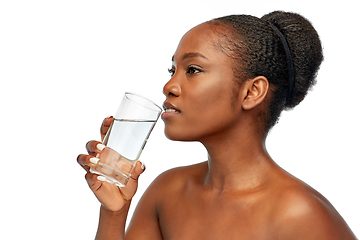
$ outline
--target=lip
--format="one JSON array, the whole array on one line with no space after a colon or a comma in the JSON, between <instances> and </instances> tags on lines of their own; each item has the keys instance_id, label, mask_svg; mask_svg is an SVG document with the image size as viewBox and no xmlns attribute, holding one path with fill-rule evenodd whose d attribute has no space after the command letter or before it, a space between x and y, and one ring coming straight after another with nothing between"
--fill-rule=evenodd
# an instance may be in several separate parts
<instances>
[{"instance_id":1,"label":"lip","mask_svg":"<svg viewBox=\"0 0 360 240\"><path fill-rule=\"evenodd\" d=\"M163 105L164 112L161 115L162 119L164 120L172 117L177 115L181 113L181 111L174 106L174 105L167 101L165 101ZM173 111L166 111L170 109Z\"/></svg>"}]
</instances>

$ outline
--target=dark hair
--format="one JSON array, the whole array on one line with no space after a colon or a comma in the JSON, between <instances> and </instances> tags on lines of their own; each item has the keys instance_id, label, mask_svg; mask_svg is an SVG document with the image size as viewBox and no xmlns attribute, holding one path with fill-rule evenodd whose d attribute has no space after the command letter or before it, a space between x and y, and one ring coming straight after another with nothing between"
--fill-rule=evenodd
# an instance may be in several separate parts
<instances>
[{"instance_id":1,"label":"dark hair","mask_svg":"<svg viewBox=\"0 0 360 240\"><path fill-rule=\"evenodd\" d=\"M232 15L219 18L209 21L210 24L225 26L225 31L214 30L226 40L218 44L224 52L234 59L233 71L240 85L246 80L259 76L265 76L271 85L273 92L273 96L269 104L269 111L266 115L265 132L269 131L277 122L283 109L291 109L300 103L304 98L309 90L315 83L315 78L320 65L323 59L321 42L317 33L310 22L299 14L279 11L276 11L265 15L261 18L247 15ZM289 77L286 56L284 46L279 36L270 23L276 27L284 36L289 47L294 67L295 81L292 92L287 102L286 101L289 85Z\"/></svg>"}]
</instances>

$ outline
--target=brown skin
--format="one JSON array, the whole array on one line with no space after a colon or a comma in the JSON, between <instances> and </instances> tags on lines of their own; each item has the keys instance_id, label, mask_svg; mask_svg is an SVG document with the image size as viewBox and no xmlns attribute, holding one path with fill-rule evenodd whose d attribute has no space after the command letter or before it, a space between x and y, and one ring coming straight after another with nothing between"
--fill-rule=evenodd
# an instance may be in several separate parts
<instances>
[{"instance_id":1,"label":"brown skin","mask_svg":"<svg viewBox=\"0 0 360 240\"><path fill-rule=\"evenodd\" d=\"M214 33L209 25L205 23L190 30L182 39L173 58L173 68L174 74L171 79L164 87L164 93L167 97L165 106L170 108L170 104L179 111L163 114L166 136L172 140L189 141L199 141L205 146L209 154L209 160L199 164L170 170L160 175L149 187L141 198L125 236L124 235L125 222L130 200L135 193L137 185L137 178L142 171L138 163L133 179L126 187L120 190L112 185L98 181L95 175L87 173L87 181L102 204L97 239L208 239L287 239L320 239L335 240L356 239L342 218L326 199L310 187L281 169L269 156L265 147L266 132L259 130L259 115L267 105L271 92L267 78L260 76L249 80L240 87L234 80L231 61L225 54L214 46L219 37ZM88 172L89 155L80 155L78 161ZM87 147L90 155L96 154L96 142L90 142ZM105 119L102 129L102 133L106 132L111 119Z\"/></svg>"}]
</instances>

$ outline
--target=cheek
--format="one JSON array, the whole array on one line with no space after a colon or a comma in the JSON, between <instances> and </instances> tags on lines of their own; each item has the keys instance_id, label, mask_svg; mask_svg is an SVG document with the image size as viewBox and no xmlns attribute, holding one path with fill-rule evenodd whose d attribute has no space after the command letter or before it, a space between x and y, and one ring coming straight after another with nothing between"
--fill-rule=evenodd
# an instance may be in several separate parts
<instances>
[{"instance_id":1,"label":"cheek","mask_svg":"<svg viewBox=\"0 0 360 240\"><path fill-rule=\"evenodd\" d=\"M219 113L225 108L231 107L231 102L230 100L231 96L231 92L228 87L224 84L218 83L210 84L210 83L205 86L198 87L193 89L196 94L191 96L191 100L189 102L190 110L197 113L205 118L205 116L215 116Z\"/></svg>"},{"instance_id":2,"label":"cheek","mask_svg":"<svg viewBox=\"0 0 360 240\"><path fill-rule=\"evenodd\" d=\"M191 109L188 109L186 116L184 113L184 118L181 125L182 125L181 133L192 137L193 138L200 138L203 136L210 134L215 131L217 131L230 122L234 115L234 112L230 109L232 109L231 104L229 93L221 92L208 92L208 94L203 94L201 99L198 98L195 103L195 98L191 105Z\"/></svg>"},{"instance_id":3,"label":"cheek","mask_svg":"<svg viewBox=\"0 0 360 240\"><path fill-rule=\"evenodd\" d=\"M233 100L233 96L232 92L233 86L225 81L221 81L221 79L218 75L216 78L210 78L208 77L183 87L182 90L181 100L182 112L178 117L168 121L165 125L165 134L170 140L196 141L214 133L221 131L225 126L229 125L229 123L234 116L232 104Z\"/></svg>"}]
</instances>

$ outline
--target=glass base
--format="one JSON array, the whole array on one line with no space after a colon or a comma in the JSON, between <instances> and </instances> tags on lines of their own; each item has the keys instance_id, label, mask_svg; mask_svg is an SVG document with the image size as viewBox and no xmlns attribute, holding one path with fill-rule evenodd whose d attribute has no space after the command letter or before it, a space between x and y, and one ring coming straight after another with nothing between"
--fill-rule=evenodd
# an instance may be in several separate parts
<instances>
[{"instance_id":1,"label":"glass base","mask_svg":"<svg viewBox=\"0 0 360 240\"><path fill-rule=\"evenodd\" d=\"M90 170L91 173L100 175L106 178L106 180L105 181L118 186L122 188L123 187L125 187L131 175L129 173L128 175L121 172L107 165L102 163L98 163L94 170L92 167Z\"/></svg>"}]
</instances>

